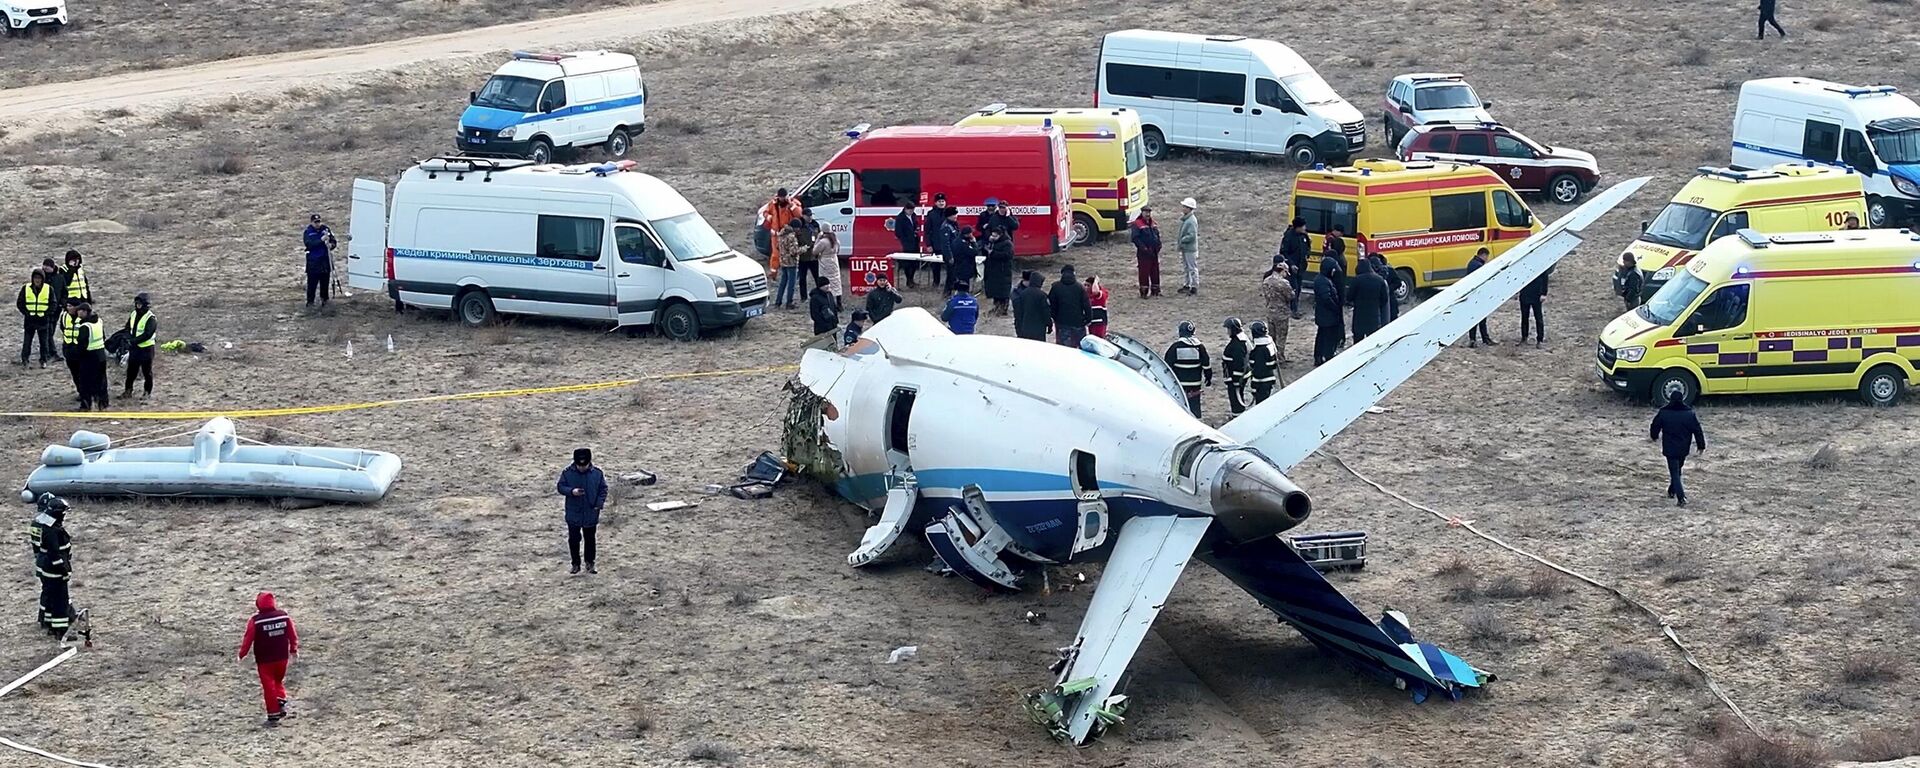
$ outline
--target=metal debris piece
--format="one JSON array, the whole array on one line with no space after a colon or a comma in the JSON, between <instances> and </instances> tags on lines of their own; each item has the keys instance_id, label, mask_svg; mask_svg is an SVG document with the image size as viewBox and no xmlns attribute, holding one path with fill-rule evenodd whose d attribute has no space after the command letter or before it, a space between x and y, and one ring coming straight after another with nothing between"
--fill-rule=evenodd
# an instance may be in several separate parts
<instances>
[{"instance_id":1,"label":"metal debris piece","mask_svg":"<svg viewBox=\"0 0 1920 768\"><path fill-rule=\"evenodd\" d=\"M917 646L903 646L897 648L890 652L886 664L894 664L914 658L917 653Z\"/></svg>"},{"instance_id":2,"label":"metal debris piece","mask_svg":"<svg viewBox=\"0 0 1920 768\"><path fill-rule=\"evenodd\" d=\"M650 486L656 484L657 480L657 476L653 473L641 470L622 475L622 479L630 484L638 486Z\"/></svg>"},{"instance_id":3,"label":"metal debris piece","mask_svg":"<svg viewBox=\"0 0 1920 768\"><path fill-rule=\"evenodd\" d=\"M749 481L730 486L727 490L728 494L736 498L749 500L770 498L773 494L773 485L767 482Z\"/></svg>"}]
</instances>

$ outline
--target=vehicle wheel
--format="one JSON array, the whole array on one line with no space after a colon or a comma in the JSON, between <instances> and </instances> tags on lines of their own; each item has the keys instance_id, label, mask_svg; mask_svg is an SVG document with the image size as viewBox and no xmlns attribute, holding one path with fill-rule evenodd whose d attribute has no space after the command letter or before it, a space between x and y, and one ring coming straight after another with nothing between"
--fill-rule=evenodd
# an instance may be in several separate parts
<instances>
[{"instance_id":1,"label":"vehicle wheel","mask_svg":"<svg viewBox=\"0 0 1920 768\"><path fill-rule=\"evenodd\" d=\"M605 146L607 154L614 158L625 158L631 149L631 137L625 129L615 129L606 141Z\"/></svg>"},{"instance_id":2,"label":"vehicle wheel","mask_svg":"<svg viewBox=\"0 0 1920 768\"><path fill-rule=\"evenodd\" d=\"M1890 218L1890 210L1884 199L1878 196L1869 196L1867 200L1866 223L1867 228L1874 229L1887 228Z\"/></svg>"},{"instance_id":3,"label":"vehicle wheel","mask_svg":"<svg viewBox=\"0 0 1920 768\"><path fill-rule=\"evenodd\" d=\"M1410 268L1395 268L1400 277L1400 289L1395 292L1395 299L1401 304L1404 311L1410 303L1416 289L1414 273Z\"/></svg>"},{"instance_id":4,"label":"vehicle wheel","mask_svg":"<svg viewBox=\"0 0 1920 768\"><path fill-rule=\"evenodd\" d=\"M552 162L554 157L553 147L545 139L536 139L531 142L527 158L537 164L545 165Z\"/></svg>"},{"instance_id":5,"label":"vehicle wheel","mask_svg":"<svg viewBox=\"0 0 1920 768\"><path fill-rule=\"evenodd\" d=\"M1699 396L1699 385L1691 374L1682 369L1671 369L1659 375L1653 382L1651 393L1654 406L1662 405L1669 401L1670 393L1677 391L1682 394L1682 403L1692 406Z\"/></svg>"},{"instance_id":6,"label":"vehicle wheel","mask_svg":"<svg viewBox=\"0 0 1920 768\"><path fill-rule=\"evenodd\" d=\"M1880 365L1870 370L1861 381L1859 393L1862 401L1869 406L1892 406L1900 400L1904 393L1906 382L1905 372L1895 365Z\"/></svg>"},{"instance_id":7,"label":"vehicle wheel","mask_svg":"<svg viewBox=\"0 0 1920 768\"><path fill-rule=\"evenodd\" d=\"M9 17L4 14L0 14L0 29L4 29L4 35L7 37L14 37L15 32Z\"/></svg>"},{"instance_id":8,"label":"vehicle wheel","mask_svg":"<svg viewBox=\"0 0 1920 768\"><path fill-rule=\"evenodd\" d=\"M1101 234L1093 218L1083 213L1074 213L1070 230L1071 239L1070 244L1074 246L1091 246L1097 242Z\"/></svg>"},{"instance_id":9,"label":"vehicle wheel","mask_svg":"<svg viewBox=\"0 0 1920 768\"><path fill-rule=\"evenodd\" d=\"M460 295L456 302L457 316L463 324L469 327L481 327L493 324L496 318L494 305L487 293L480 289L472 289Z\"/></svg>"},{"instance_id":10,"label":"vehicle wheel","mask_svg":"<svg viewBox=\"0 0 1920 768\"><path fill-rule=\"evenodd\" d=\"M1168 156L1169 148L1162 133L1156 128L1149 127L1143 130L1142 140L1143 150L1148 161L1158 161L1163 160Z\"/></svg>"},{"instance_id":11,"label":"vehicle wheel","mask_svg":"<svg viewBox=\"0 0 1920 768\"><path fill-rule=\"evenodd\" d=\"M1302 168L1311 168L1319 162L1318 152L1310 141L1302 140L1289 145L1286 152L1287 159L1293 164Z\"/></svg>"},{"instance_id":12,"label":"vehicle wheel","mask_svg":"<svg viewBox=\"0 0 1920 768\"><path fill-rule=\"evenodd\" d=\"M1578 179L1570 174L1560 174L1551 180L1549 186L1549 193L1552 200L1560 204L1571 204L1579 198L1582 192L1582 188Z\"/></svg>"},{"instance_id":13,"label":"vehicle wheel","mask_svg":"<svg viewBox=\"0 0 1920 768\"><path fill-rule=\"evenodd\" d=\"M689 342L697 340L700 331L697 316L691 306L682 302L676 302L667 306L655 323L658 330L669 339L682 342Z\"/></svg>"}]
</instances>

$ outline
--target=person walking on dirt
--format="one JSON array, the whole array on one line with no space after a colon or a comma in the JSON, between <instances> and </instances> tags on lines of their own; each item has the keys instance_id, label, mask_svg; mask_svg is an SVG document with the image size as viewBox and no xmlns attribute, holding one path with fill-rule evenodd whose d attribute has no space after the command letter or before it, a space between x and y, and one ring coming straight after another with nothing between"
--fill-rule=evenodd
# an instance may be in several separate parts
<instances>
[{"instance_id":1,"label":"person walking on dirt","mask_svg":"<svg viewBox=\"0 0 1920 768\"><path fill-rule=\"evenodd\" d=\"M1772 25L1779 37L1785 38L1786 34L1776 20L1776 0L1759 0L1758 5L1757 39L1764 40L1767 26Z\"/></svg>"},{"instance_id":2,"label":"person walking on dirt","mask_svg":"<svg viewBox=\"0 0 1920 768\"><path fill-rule=\"evenodd\" d=\"M597 573L595 536L600 516L608 494L604 473L592 463L592 449L583 447L574 449L572 463L561 472L556 485L557 493L565 498L565 520L568 530L568 543L571 560L570 575L581 573L583 542L586 569L589 574Z\"/></svg>"},{"instance_id":3,"label":"person walking on dirt","mask_svg":"<svg viewBox=\"0 0 1920 768\"><path fill-rule=\"evenodd\" d=\"M1626 309L1630 311L1640 305L1640 296L1644 288L1644 281L1633 254L1623 252L1613 280L1615 294L1623 299Z\"/></svg>"},{"instance_id":4,"label":"person walking on dirt","mask_svg":"<svg viewBox=\"0 0 1920 768\"><path fill-rule=\"evenodd\" d=\"M142 399L150 398L153 387L153 365L157 324L153 316L149 294L143 292L134 296L134 308L126 327L129 333L127 365L122 399L132 398L135 376L143 377Z\"/></svg>"},{"instance_id":5,"label":"person walking on dirt","mask_svg":"<svg viewBox=\"0 0 1920 768\"><path fill-rule=\"evenodd\" d=\"M1300 279L1293 274L1294 266L1290 260L1276 260L1262 278L1260 288L1268 318L1268 328L1272 331L1279 363L1286 364L1285 346L1288 336L1290 319L1298 316L1296 289Z\"/></svg>"},{"instance_id":6,"label":"person walking on dirt","mask_svg":"<svg viewBox=\"0 0 1920 768\"><path fill-rule=\"evenodd\" d=\"M1475 328L1470 330L1468 336L1469 348L1474 348L1483 343L1488 346L1498 345L1491 337L1487 325L1487 319L1482 319ZM1466 267L1466 275L1470 275L1485 265L1489 259L1490 253L1487 248L1481 246L1470 260ZM1478 339L1474 338L1478 334Z\"/></svg>"},{"instance_id":7,"label":"person walking on dirt","mask_svg":"<svg viewBox=\"0 0 1920 768\"><path fill-rule=\"evenodd\" d=\"M1199 224L1197 216L1197 202L1193 197L1187 197L1181 203L1183 209L1177 241L1183 265L1183 287L1180 292L1190 295L1197 295L1199 276L1198 247L1199 233Z\"/></svg>"},{"instance_id":8,"label":"person walking on dirt","mask_svg":"<svg viewBox=\"0 0 1920 768\"><path fill-rule=\"evenodd\" d=\"M1152 216L1152 207L1143 207L1130 228L1130 239L1135 248L1139 295L1142 299L1160 296L1160 253L1162 245L1161 233Z\"/></svg>"},{"instance_id":9,"label":"person walking on dirt","mask_svg":"<svg viewBox=\"0 0 1920 768\"><path fill-rule=\"evenodd\" d=\"M16 301L17 307L23 318L23 337L20 355L20 363L23 367L28 365L35 341L40 342L39 367L45 369L48 358L54 355L52 341L53 316L57 306L54 297L52 286L48 284L42 271L35 269L30 274L29 283L21 288Z\"/></svg>"},{"instance_id":10,"label":"person walking on dirt","mask_svg":"<svg viewBox=\"0 0 1920 768\"><path fill-rule=\"evenodd\" d=\"M1045 277L1037 271L1027 271L1012 300L1012 311L1016 336L1023 339L1044 342L1052 329L1052 313L1049 295L1044 289Z\"/></svg>"},{"instance_id":11,"label":"person walking on dirt","mask_svg":"<svg viewBox=\"0 0 1920 768\"><path fill-rule=\"evenodd\" d=\"M894 289L890 281L882 277L865 298L865 310L872 319L872 323L876 324L886 319L904 299L902 295Z\"/></svg>"},{"instance_id":12,"label":"person walking on dirt","mask_svg":"<svg viewBox=\"0 0 1920 768\"><path fill-rule=\"evenodd\" d=\"M317 293L322 309L326 306L330 298L332 262L332 250L337 247L337 240L318 212L309 216L309 223L303 232L303 241L306 257L305 265L306 283L306 306L312 309Z\"/></svg>"},{"instance_id":13,"label":"person walking on dirt","mask_svg":"<svg viewBox=\"0 0 1920 768\"><path fill-rule=\"evenodd\" d=\"M92 299L88 278L83 265L83 258L80 252L69 249L65 255L65 266L62 283L62 300L73 300L91 303Z\"/></svg>"},{"instance_id":14,"label":"person walking on dirt","mask_svg":"<svg viewBox=\"0 0 1920 768\"><path fill-rule=\"evenodd\" d=\"M290 615L278 608L274 594L264 591L257 594L255 600L256 613L248 620L236 657L243 660L251 653L254 659L264 701L266 716L263 724L267 727L278 727L289 714L285 679L289 664L298 654L298 635Z\"/></svg>"},{"instance_id":15,"label":"person walking on dirt","mask_svg":"<svg viewBox=\"0 0 1920 768\"><path fill-rule=\"evenodd\" d=\"M1694 447L1703 455L1706 448L1704 434L1696 414L1685 402L1685 393L1675 390L1667 393L1667 403L1658 410L1650 426L1649 441L1660 441L1669 472L1668 497L1676 500L1677 506L1686 506L1686 494L1682 479L1682 472L1685 461Z\"/></svg>"},{"instance_id":16,"label":"person walking on dirt","mask_svg":"<svg viewBox=\"0 0 1920 768\"><path fill-rule=\"evenodd\" d=\"M1311 245L1304 218L1294 218L1283 237L1279 252L1275 259L1276 263L1284 263L1287 268L1286 276L1293 296L1288 305L1292 318L1298 319L1302 316L1298 306L1298 300L1308 267ZM1280 341L1284 344L1284 333Z\"/></svg>"},{"instance_id":17,"label":"person walking on dirt","mask_svg":"<svg viewBox=\"0 0 1920 768\"><path fill-rule=\"evenodd\" d=\"M800 292L800 262L798 254L811 248L812 234L805 221L795 215L778 233L774 258L779 259L778 280L775 297L775 305L794 310Z\"/></svg>"}]
</instances>

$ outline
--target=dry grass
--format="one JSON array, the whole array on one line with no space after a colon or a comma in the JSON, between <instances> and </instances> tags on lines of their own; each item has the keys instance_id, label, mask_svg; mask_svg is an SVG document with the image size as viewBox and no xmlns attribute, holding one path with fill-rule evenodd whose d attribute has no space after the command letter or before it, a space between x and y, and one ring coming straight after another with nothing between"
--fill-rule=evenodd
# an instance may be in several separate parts
<instances>
[{"instance_id":1,"label":"dry grass","mask_svg":"<svg viewBox=\"0 0 1920 768\"><path fill-rule=\"evenodd\" d=\"M1668 672L1668 666L1651 652L1635 648L1615 649L1608 654L1604 669L1609 675L1643 682L1659 679L1666 676Z\"/></svg>"},{"instance_id":2,"label":"dry grass","mask_svg":"<svg viewBox=\"0 0 1920 768\"><path fill-rule=\"evenodd\" d=\"M1849 658L1843 663L1839 671L1839 678L1845 684L1858 686L1887 684L1902 679L1904 665L1899 657L1882 652L1865 654Z\"/></svg>"},{"instance_id":3,"label":"dry grass","mask_svg":"<svg viewBox=\"0 0 1920 768\"><path fill-rule=\"evenodd\" d=\"M1461 620L1467 639L1479 642L1506 642L1509 638L1509 629L1507 624L1495 610L1484 607L1476 607L1468 611Z\"/></svg>"},{"instance_id":4,"label":"dry grass","mask_svg":"<svg viewBox=\"0 0 1920 768\"><path fill-rule=\"evenodd\" d=\"M248 169L250 162L248 154L226 147L215 146L205 149L195 164L196 171L204 175L225 175L230 176L242 174Z\"/></svg>"},{"instance_id":5,"label":"dry grass","mask_svg":"<svg viewBox=\"0 0 1920 768\"><path fill-rule=\"evenodd\" d=\"M741 756L737 748L725 742L704 740L694 742L686 747L685 754L686 758L691 760L731 764Z\"/></svg>"},{"instance_id":6,"label":"dry grass","mask_svg":"<svg viewBox=\"0 0 1920 768\"><path fill-rule=\"evenodd\" d=\"M1845 758L1858 761L1888 761L1920 755L1920 719L1916 719L1906 725L1867 731L1860 734L1846 744L1843 750Z\"/></svg>"},{"instance_id":7,"label":"dry grass","mask_svg":"<svg viewBox=\"0 0 1920 768\"><path fill-rule=\"evenodd\" d=\"M1707 768L1821 768L1827 765L1827 756L1817 745L1792 738L1771 740L1748 734L1739 734L1726 739L1711 748L1702 764Z\"/></svg>"},{"instance_id":8,"label":"dry grass","mask_svg":"<svg viewBox=\"0 0 1920 768\"><path fill-rule=\"evenodd\" d=\"M1805 461L1809 468L1820 470L1832 470L1838 466L1841 458L1840 452L1830 443L1824 443Z\"/></svg>"}]
</instances>

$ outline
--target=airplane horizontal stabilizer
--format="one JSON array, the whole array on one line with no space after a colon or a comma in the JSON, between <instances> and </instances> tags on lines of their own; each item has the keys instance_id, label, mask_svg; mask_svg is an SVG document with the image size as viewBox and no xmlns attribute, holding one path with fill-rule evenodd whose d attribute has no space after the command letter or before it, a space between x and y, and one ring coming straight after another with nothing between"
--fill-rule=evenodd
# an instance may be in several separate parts
<instances>
[{"instance_id":1,"label":"airplane horizontal stabilizer","mask_svg":"<svg viewBox=\"0 0 1920 768\"><path fill-rule=\"evenodd\" d=\"M1410 377L1581 243L1584 229L1639 189L1647 180L1644 176L1611 187L1453 285L1445 289L1221 427L1221 431L1238 442L1258 449L1284 471L1293 468Z\"/></svg>"},{"instance_id":2,"label":"airplane horizontal stabilizer","mask_svg":"<svg viewBox=\"0 0 1920 768\"><path fill-rule=\"evenodd\" d=\"M1065 722L1048 723L1076 743L1086 743L1100 727L1115 719L1115 707L1108 701L1192 555L1213 522L1210 518L1134 517L1123 525L1088 609L1057 685L1047 694Z\"/></svg>"},{"instance_id":3,"label":"airplane horizontal stabilizer","mask_svg":"<svg viewBox=\"0 0 1920 768\"><path fill-rule=\"evenodd\" d=\"M1373 622L1280 537L1271 537L1236 546L1223 543L1200 554L1201 559L1221 572L1326 653L1337 656L1359 670L1408 690L1418 702L1435 693L1452 699L1493 680L1493 676L1432 645L1414 640L1403 615L1389 610L1380 625Z\"/></svg>"}]
</instances>

